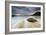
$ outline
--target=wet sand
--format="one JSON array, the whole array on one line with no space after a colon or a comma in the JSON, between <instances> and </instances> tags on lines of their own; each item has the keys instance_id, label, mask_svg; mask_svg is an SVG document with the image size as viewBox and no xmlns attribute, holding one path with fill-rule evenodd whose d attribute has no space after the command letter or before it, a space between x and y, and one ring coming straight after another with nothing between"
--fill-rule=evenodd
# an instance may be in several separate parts
<instances>
[{"instance_id":1,"label":"wet sand","mask_svg":"<svg viewBox=\"0 0 46 35\"><path fill-rule=\"evenodd\" d=\"M38 21L39 22L31 23L32 22L25 24L27 23L23 23L26 21L22 21L16 22L13 20L14 22L12 24L12 28L40 28L41 26L41 22L40 18L37 17ZM36 17L35 16L35 18L36 18Z\"/></svg>"}]
</instances>

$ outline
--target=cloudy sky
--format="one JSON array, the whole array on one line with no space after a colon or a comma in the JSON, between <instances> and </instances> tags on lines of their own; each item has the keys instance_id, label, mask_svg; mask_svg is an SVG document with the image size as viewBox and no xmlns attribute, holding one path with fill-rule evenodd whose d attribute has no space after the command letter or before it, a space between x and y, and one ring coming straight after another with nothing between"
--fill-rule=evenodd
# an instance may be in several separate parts
<instances>
[{"instance_id":1,"label":"cloudy sky","mask_svg":"<svg viewBox=\"0 0 46 35\"><path fill-rule=\"evenodd\" d=\"M30 14L38 10L40 10L40 7L25 7L21 6L23 7L19 6L12 6L12 15L17 14Z\"/></svg>"}]
</instances>

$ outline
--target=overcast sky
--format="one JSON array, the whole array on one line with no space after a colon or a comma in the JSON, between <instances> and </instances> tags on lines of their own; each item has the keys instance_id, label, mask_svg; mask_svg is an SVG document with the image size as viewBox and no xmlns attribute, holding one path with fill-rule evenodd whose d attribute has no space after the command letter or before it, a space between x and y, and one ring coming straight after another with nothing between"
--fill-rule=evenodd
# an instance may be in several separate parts
<instances>
[{"instance_id":1,"label":"overcast sky","mask_svg":"<svg viewBox=\"0 0 46 35\"><path fill-rule=\"evenodd\" d=\"M40 10L40 7L26 7L16 6L12 6L12 14L29 14L30 12L30 14L38 10Z\"/></svg>"}]
</instances>

